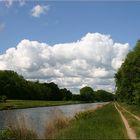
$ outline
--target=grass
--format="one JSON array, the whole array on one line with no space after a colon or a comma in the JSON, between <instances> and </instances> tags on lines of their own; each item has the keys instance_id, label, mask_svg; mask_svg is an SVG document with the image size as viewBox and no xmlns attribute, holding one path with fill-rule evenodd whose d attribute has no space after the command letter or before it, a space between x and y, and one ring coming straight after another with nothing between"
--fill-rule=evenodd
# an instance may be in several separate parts
<instances>
[{"instance_id":1,"label":"grass","mask_svg":"<svg viewBox=\"0 0 140 140\"><path fill-rule=\"evenodd\" d=\"M135 132L138 139L140 139L140 121L139 121L136 119L129 113L124 110L119 106L118 107L121 111L127 120L130 126ZM131 107L128 108L131 108L132 110L133 106L132 105L132 109ZM122 104L121 103L121 105L122 105ZM138 113L138 112L137 111L137 113Z\"/></svg>"},{"instance_id":2,"label":"grass","mask_svg":"<svg viewBox=\"0 0 140 140\"><path fill-rule=\"evenodd\" d=\"M10 126L6 129L0 130L0 140L12 139L17 140L26 140L37 139L38 137L37 133L28 127L26 122L25 121L26 118L23 115L22 118L15 117L14 120L10 120L8 121L11 121L11 125L8 125ZM14 121L14 124L13 122Z\"/></svg>"},{"instance_id":3,"label":"grass","mask_svg":"<svg viewBox=\"0 0 140 140\"><path fill-rule=\"evenodd\" d=\"M110 103L96 110L90 110L76 114L74 119L69 122L69 125L67 125L62 129L53 134L50 138L59 139L73 139L71 140L78 139L128 139L126 131L123 123L120 116L112 103Z\"/></svg>"},{"instance_id":4,"label":"grass","mask_svg":"<svg viewBox=\"0 0 140 140\"><path fill-rule=\"evenodd\" d=\"M60 129L62 129L66 127L70 124L70 119L67 118L67 116L66 118L62 112L57 112L52 120L50 121L49 122L46 126L44 133L44 137L47 139L52 138L54 133L58 133Z\"/></svg>"},{"instance_id":5,"label":"grass","mask_svg":"<svg viewBox=\"0 0 140 140\"><path fill-rule=\"evenodd\" d=\"M139 118L140 116L140 106L136 105L131 105L124 103L118 103L125 108L125 109L138 116Z\"/></svg>"},{"instance_id":6,"label":"grass","mask_svg":"<svg viewBox=\"0 0 140 140\"><path fill-rule=\"evenodd\" d=\"M7 102L5 103L0 103L0 110L13 109L25 108L40 107L53 106L59 105L74 104L82 103L79 101L43 101L27 100L7 100Z\"/></svg>"}]
</instances>

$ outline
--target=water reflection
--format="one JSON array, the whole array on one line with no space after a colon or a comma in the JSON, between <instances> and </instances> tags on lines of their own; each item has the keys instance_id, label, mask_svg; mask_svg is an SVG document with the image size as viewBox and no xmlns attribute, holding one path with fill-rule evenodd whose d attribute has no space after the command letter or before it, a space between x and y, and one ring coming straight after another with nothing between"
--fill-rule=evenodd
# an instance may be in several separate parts
<instances>
[{"instance_id":1,"label":"water reflection","mask_svg":"<svg viewBox=\"0 0 140 140\"><path fill-rule=\"evenodd\" d=\"M18 109L12 110L0 111L0 129L5 128L13 124L17 124L16 125L23 123L22 125L23 125L35 131L37 131L41 138L42 134L42 133L47 123L48 122L53 119L54 116L55 118L55 114L59 112L64 114L67 117L73 117L75 113L80 112L78 111L83 111L90 108L94 108L98 106L96 105L102 104L104 103L87 103L89 104L85 104L67 105L60 106L44 107L33 108L25 109Z\"/></svg>"}]
</instances>

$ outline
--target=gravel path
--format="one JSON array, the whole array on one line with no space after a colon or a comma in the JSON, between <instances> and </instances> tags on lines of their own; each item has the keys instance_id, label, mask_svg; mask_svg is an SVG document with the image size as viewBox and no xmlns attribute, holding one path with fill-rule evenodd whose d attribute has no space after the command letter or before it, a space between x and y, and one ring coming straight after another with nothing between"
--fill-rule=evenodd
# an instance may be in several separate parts
<instances>
[{"instance_id":1,"label":"gravel path","mask_svg":"<svg viewBox=\"0 0 140 140\"><path fill-rule=\"evenodd\" d=\"M122 113L118 108L116 105L116 103L115 105L114 103L115 107L119 113L123 121L126 128L129 139L133 139L131 140L137 139L136 135L133 129L131 128L130 127L127 120L126 119Z\"/></svg>"},{"instance_id":2,"label":"gravel path","mask_svg":"<svg viewBox=\"0 0 140 140\"><path fill-rule=\"evenodd\" d=\"M135 115L129 111L125 109L125 108L121 106L117 103L117 105L123 109L123 110L127 112L131 115L136 119L139 121L140 121L140 117L139 117L136 115Z\"/></svg>"}]
</instances>

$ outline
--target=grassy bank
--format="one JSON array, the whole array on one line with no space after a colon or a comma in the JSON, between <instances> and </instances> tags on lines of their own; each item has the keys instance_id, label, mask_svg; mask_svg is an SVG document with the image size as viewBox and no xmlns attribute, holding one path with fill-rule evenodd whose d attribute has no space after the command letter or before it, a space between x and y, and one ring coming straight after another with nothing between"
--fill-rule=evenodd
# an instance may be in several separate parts
<instances>
[{"instance_id":1,"label":"grassy bank","mask_svg":"<svg viewBox=\"0 0 140 140\"><path fill-rule=\"evenodd\" d=\"M125 103L118 103L125 108L127 110L136 115L140 117L140 106L136 105L129 105Z\"/></svg>"},{"instance_id":2,"label":"grassy bank","mask_svg":"<svg viewBox=\"0 0 140 140\"><path fill-rule=\"evenodd\" d=\"M109 104L104 106L103 107L96 110L91 111L91 110L89 111L77 114L73 120L64 128L58 131L54 136L54 134L49 138L62 139L126 139L128 138L126 132L124 125L120 117L120 116L112 103Z\"/></svg>"},{"instance_id":3,"label":"grassy bank","mask_svg":"<svg viewBox=\"0 0 140 140\"><path fill-rule=\"evenodd\" d=\"M130 126L135 132L138 139L140 139L140 121L139 121L132 116L131 114L127 112L119 106L117 106L123 114L127 120ZM129 105L127 105L125 104L125 108L130 109L129 111L134 109L133 108L137 109L135 108L137 107L132 105L132 107ZM139 111L134 111L136 112L138 112L134 114L137 114ZM124 106L122 106L124 104L121 104L121 106L124 107Z\"/></svg>"},{"instance_id":4,"label":"grassy bank","mask_svg":"<svg viewBox=\"0 0 140 140\"><path fill-rule=\"evenodd\" d=\"M53 106L60 105L73 104L77 104L81 102L79 101L42 101L26 100L7 100L7 102L5 103L0 103L0 110L13 109L25 108L40 107Z\"/></svg>"}]
</instances>

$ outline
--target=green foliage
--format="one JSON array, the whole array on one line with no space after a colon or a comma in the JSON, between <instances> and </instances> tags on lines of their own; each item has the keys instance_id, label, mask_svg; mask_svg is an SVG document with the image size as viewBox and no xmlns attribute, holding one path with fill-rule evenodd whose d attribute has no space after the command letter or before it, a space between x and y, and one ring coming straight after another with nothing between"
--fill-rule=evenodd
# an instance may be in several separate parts
<instances>
[{"instance_id":1,"label":"green foliage","mask_svg":"<svg viewBox=\"0 0 140 140\"><path fill-rule=\"evenodd\" d=\"M116 95L118 100L126 102L130 104L139 104L140 106L140 41L138 41L134 49L130 52L128 54L124 62L121 67L118 71L115 76L116 82L116 88L117 86Z\"/></svg>"},{"instance_id":2,"label":"green foliage","mask_svg":"<svg viewBox=\"0 0 140 140\"><path fill-rule=\"evenodd\" d=\"M114 95L111 93L104 90L99 90L95 92L95 100L98 101L102 102L113 101L114 99Z\"/></svg>"},{"instance_id":3,"label":"green foliage","mask_svg":"<svg viewBox=\"0 0 140 140\"><path fill-rule=\"evenodd\" d=\"M0 110L12 109L25 108L41 107L54 106L64 105L71 104L78 104L82 102L78 101L48 101L38 100L40 101L36 100L7 100L7 102L5 103L1 103L0 101Z\"/></svg>"},{"instance_id":4,"label":"green foliage","mask_svg":"<svg viewBox=\"0 0 140 140\"><path fill-rule=\"evenodd\" d=\"M138 105L133 105L135 104L131 105L133 104L130 105L124 102L123 103L121 102L118 103L125 108L125 109L134 114L138 116L139 118L140 116L140 106Z\"/></svg>"},{"instance_id":5,"label":"green foliage","mask_svg":"<svg viewBox=\"0 0 140 140\"><path fill-rule=\"evenodd\" d=\"M4 95L0 96L0 102L5 103L6 103L7 99L8 98Z\"/></svg>"},{"instance_id":6,"label":"green foliage","mask_svg":"<svg viewBox=\"0 0 140 140\"><path fill-rule=\"evenodd\" d=\"M123 123L117 111L113 105L114 104L108 104L94 111L89 111L77 114L75 119L69 124L69 126L59 131L58 133L54 134L54 139L70 139L74 140L77 139L81 140L92 139L128 139L126 131ZM115 125L115 129L114 127Z\"/></svg>"},{"instance_id":7,"label":"green foliage","mask_svg":"<svg viewBox=\"0 0 140 140\"><path fill-rule=\"evenodd\" d=\"M72 100L75 101L80 101L81 99L80 95L78 94L73 94L72 96Z\"/></svg>"},{"instance_id":8,"label":"green foliage","mask_svg":"<svg viewBox=\"0 0 140 140\"><path fill-rule=\"evenodd\" d=\"M88 86L81 88L80 91L81 100L84 101L94 101L94 92L92 88L90 87L86 87Z\"/></svg>"},{"instance_id":9,"label":"green foliage","mask_svg":"<svg viewBox=\"0 0 140 140\"><path fill-rule=\"evenodd\" d=\"M4 95L6 95L2 97L2 101L5 102L7 96L9 99L13 99L30 100L52 100L56 101L64 99L65 100L71 100L72 98L72 93L66 89L64 90L60 90L56 84L52 82L50 83L39 83L37 80L36 82L30 81L25 80L22 76L20 76L15 72L7 70L5 71L0 71L0 96ZM63 91L63 94L61 94L61 91Z\"/></svg>"},{"instance_id":10,"label":"green foliage","mask_svg":"<svg viewBox=\"0 0 140 140\"><path fill-rule=\"evenodd\" d=\"M32 131L25 128L24 129L18 128L19 129L11 128L7 128L9 129L1 130L0 133L0 140L5 140L9 139L18 140L30 140L38 138L37 137L36 133L35 133Z\"/></svg>"},{"instance_id":11,"label":"green foliage","mask_svg":"<svg viewBox=\"0 0 140 140\"><path fill-rule=\"evenodd\" d=\"M130 111L131 113L133 112L137 113L135 115L137 114L137 115L140 115L140 106L137 105L129 105L125 103L121 103L121 106L120 105L117 105L120 110L122 112L125 118L128 120L128 123L129 123L130 127L134 130L135 133L135 132L138 139L140 138L140 121L138 120L134 116L132 116L132 114L130 114ZM133 110L133 109L136 109L137 108L137 110ZM132 109L133 111L131 112ZM129 112L126 112L129 111ZM135 107L137 107L135 108ZM128 110L126 111L126 110ZM129 108L130 107L130 108ZM123 109L124 108L124 109ZM127 109L126 108L127 108ZM126 110L125 109L126 109ZM136 112L135 111L136 111ZM137 114L138 113L138 114Z\"/></svg>"},{"instance_id":12,"label":"green foliage","mask_svg":"<svg viewBox=\"0 0 140 140\"><path fill-rule=\"evenodd\" d=\"M16 72L7 70L5 71L0 71L0 101L2 102L6 102L7 97L8 99L25 100L45 100L56 101L60 101L64 100L65 101L72 100L76 100L80 101L81 100L85 102L91 102L95 100L95 93L91 87L85 87L81 89L80 90L80 95L73 95L70 91L65 88L63 89L59 89L58 85L52 82L50 83L41 83L38 81L29 81L25 80L22 76L18 75ZM102 96L100 100L99 98L101 97L97 97L97 101L108 101L109 95L107 92L102 92L100 91L98 96ZM136 100L139 101L139 96L135 96ZM1 96L4 95L6 96Z\"/></svg>"},{"instance_id":13,"label":"green foliage","mask_svg":"<svg viewBox=\"0 0 140 140\"><path fill-rule=\"evenodd\" d=\"M64 89L60 89L60 93L62 97L62 100L66 100L67 101L72 99L72 93L68 90L65 88Z\"/></svg>"},{"instance_id":14,"label":"green foliage","mask_svg":"<svg viewBox=\"0 0 140 140\"><path fill-rule=\"evenodd\" d=\"M1 140L12 139L13 137L12 136L12 132L8 129L4 129L6 130L0 130L0 138Z\"/></svg>"}]
</instances>

